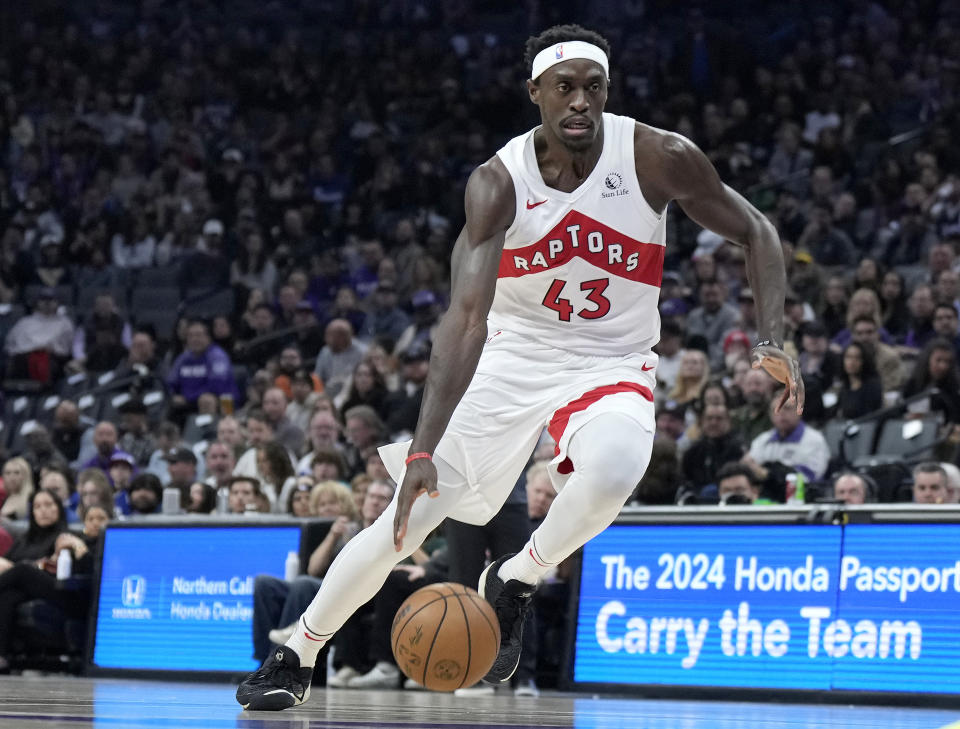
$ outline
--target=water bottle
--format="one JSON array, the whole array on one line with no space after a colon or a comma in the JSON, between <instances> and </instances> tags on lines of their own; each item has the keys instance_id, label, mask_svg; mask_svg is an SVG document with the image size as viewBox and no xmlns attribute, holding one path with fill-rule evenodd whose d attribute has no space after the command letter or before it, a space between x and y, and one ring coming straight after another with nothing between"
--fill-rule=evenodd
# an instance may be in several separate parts
<instances>
[{"instance_id":1,"label":"water bottle","mask_svg":"<svg viewBox=\"0 0 960 729\"><path fill-rule=\"evenodd\" d=\"M57 559L56 570L56 576L58 580L62 580L69 579L72 574L72 553L69 549L65 548L60 551Z\"/></svg>"},{"instance_id":2,"label":"water bottle","mask_svg":"<svg viewBox=\"0 0 960 729\"><path fill-rule=\"evenodd\" d=\"M162 507L162 514L167 515L177 515L180 511L180 506L181 494L179 489L175 487L168 487L163 490Z\"/></svg>"},{"instance_id":3,"label":"water bottle","mask_svg":"<svg viewBox=\"0 0 960 729\"><path fill-rule=\"evenodd\" d=\"M229 489L225 486L218 488L217 496L216 514L226 514L230 511L229 504Z\"/></svg>"},{"instance_id":4,"label":"water bottle","mask_svg":"<svg viewBox=\"0 0 960 729\"><path fill-rule=\"evenodd\" d=\"M285 561L284 578L287 581L292 581L300 574L300 561L297 552L293 551L289 551Z\"/></svg>"}]
</instances>

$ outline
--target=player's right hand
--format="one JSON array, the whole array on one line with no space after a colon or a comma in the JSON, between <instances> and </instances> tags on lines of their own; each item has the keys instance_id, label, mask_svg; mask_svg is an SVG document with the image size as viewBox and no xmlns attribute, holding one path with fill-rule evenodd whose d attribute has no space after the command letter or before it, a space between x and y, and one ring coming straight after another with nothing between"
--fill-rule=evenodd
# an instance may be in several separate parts
<instances>
[{"instance_id":1,"label":"player's right hand","mask_svg":"<svg viewBox=\"0 0 960 729\"><path fill-rule=\"evenodd\" d=\"M436 467L431 460L424 458L419 458L410 462L406 469L405 475L399 488L398 500L394 522L394 535L395 551L401 551L403 538L405 537L410 513L414 502L421 494L426 493L432 498L438 496Z\"/></svg>"}]
</instances>

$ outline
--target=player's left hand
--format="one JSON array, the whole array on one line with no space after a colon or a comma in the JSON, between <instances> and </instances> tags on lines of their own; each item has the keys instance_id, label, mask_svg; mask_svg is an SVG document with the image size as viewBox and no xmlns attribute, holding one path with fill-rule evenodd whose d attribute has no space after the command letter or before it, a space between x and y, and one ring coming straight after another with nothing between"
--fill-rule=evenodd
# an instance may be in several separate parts
<instances>
[{"instance_id":1,"label":"player's left hand","mask_svg":"<svg viewBox=\"0 0 960 729\"><path fill-rule=\"evenodd\" d=\"M784 392L776 406L776 412L780 411L785 405L794 404L798 414L802 415L805 398L804 386L798 361L790 357L777 347L772 345L754 347L751 353L751 364L754 369L763 369L776 380L786 385Z\"/></svg>"}]
</instances>

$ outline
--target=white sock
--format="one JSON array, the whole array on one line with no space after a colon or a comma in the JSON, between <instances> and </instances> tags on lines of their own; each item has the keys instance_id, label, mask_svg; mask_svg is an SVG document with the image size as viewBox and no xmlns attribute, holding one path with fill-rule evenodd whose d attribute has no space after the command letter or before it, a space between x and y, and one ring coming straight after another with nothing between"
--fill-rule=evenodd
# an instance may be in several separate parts
<instances>
[{"instance_id":1,"label":"white sock","mask_svg":"<svg viewBox=\"0 0 960 729\"><path fill-rule=\"evenodd\" d=\"M306 624L305 617L302 615L293 634L285 645L293 650L299 656L301 668L308 667L314 667L319 652L332 636L334 633L322 634L314 631Z\"/></svg>"},{"instance_id":2,"label":"white sock","mask_svg":"<svg viewBox=\"0 0 960 729\"><path fill-rule=\"evenodd\" d=\"M548 562L539 553L533 535L521 551L501 565L497 574L504 582L513 579L532 585L536 585L544 574L557 564Z\"/></svg>"}]
</instances>

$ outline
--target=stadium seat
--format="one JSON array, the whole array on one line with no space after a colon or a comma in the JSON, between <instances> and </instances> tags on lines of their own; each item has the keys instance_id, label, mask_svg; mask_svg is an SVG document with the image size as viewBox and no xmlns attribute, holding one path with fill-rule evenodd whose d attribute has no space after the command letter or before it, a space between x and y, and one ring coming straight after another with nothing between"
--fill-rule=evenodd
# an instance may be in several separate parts
<instances>
[{"instance_id":1,"label":"stadium seat","mask_svg":"<svg viewBox=\"0 0 960 729\"><path fill-rule=\"evenodd\" d=\"M824 427L824 436L830 449L831 458L843 461L848 464L855 462L858 458L868 455L873 452L873 445L879 425L874 421L854 424L847 421L831 421Z\"/></svg>"},{"instance_id":2,"label":"stadium seat","mask_svg":"<svg viewBox=\"0 0 960 729\"><path fill-rule=\"evenodd\" d=\"M55 411L63 398L59 395L54 394L42 397L37 406L35 414L36 419L42 424L49 427L53 421Z\"/></svg>"},{"instance_id":3,"label":"stadium seat","mask_svg":"<svg viewBox=\"0 0 960 729\"><path fill-rule=\"evenodd\" d=\"M191 414L187 418L183 432L183 440L191 445L203 440L210 440L216 437L218 418L208 414Z\"/></svg>"},{"instance_id":4,"label":"stadium seat","mask_svg":"<svg viewBox=\"0 0 960 729\"><path fill-rule=\"evenodd\" d=\"M134 280L134 292L140 288L175 288L179 289L179 284L180 266L177 264L161 267L140 269L136 274Z\"/></svg>"},{"instance_id":5,"label":"stadium seat","mask_svg":"<svg viewBox=\"0 0 960 729\"><path fill-rule=\"evenodd\" d=\"M161 389L155 389L144 393L142 397L142 402L146 406L148 417L151 422L159 422L166 418L168 403L167 393Z\"/></svg>"},{"instance_id":6,"label":"stadium seat","mask_svg":"<svg viewBox=\"0 0 960 729\"><path fill-rule=\"evenodd\" d=\"M185 313L191 316L209 319L219 315L229 316L233 314L235 302L233 289L228 288L213 292L209 290L189 290L184 298Z\"/></svg>"},{"instance_id":7,"label":"stadium seat","mask_svg":"<svg viewBox=\"0 0 960 729\"><path fill-rule=\"evenodd\" d=\"M84 372L71 374L61 382L60 390L60 394L63 399L67 399L74 400L89 389L89 376Z\"/></svg>"},{"instance_id":8,"label":"stadium seat","mask_svg":"<svg viewBox=\"0 0 960 729\"><path fill-rule=\"evenodd\" d=\"M924 418L919 420L912 420L892 419L885 422L882 429L874 452L878 455L899 457L909 461L927 460L932 454L930 449L937 442L938 420L931 418Z\"/></svg>"},{"instance_id":9,"label":"stadium seat","mask_svg":"<svg viewBox=\"0 0 960 729\"><path fill-rule=\"evenodd\" d=\"M133 315L132 320L135 325L147 325L152 326L158 340L162 342L168 342L172 340L176 323L180 316L176 310L161 310L146 310Z\"/></svg>"},{"instance_id":10,"label":"stadium seat","mask_svg":"<svg viewBox=\"0 0 960 729\"><path fill-rule=\"evenodd\" d=\"M137 318L142 312L162 310L175 312L183 301L179 289L170 287L151 287L137 286L133 291L131 297L131 307L132 317Z\"/></svg>"}]
</instances>

